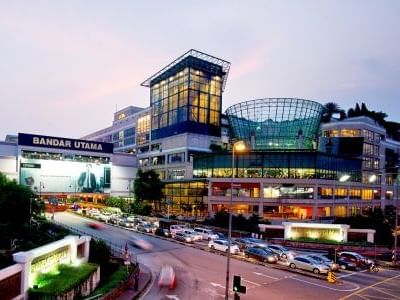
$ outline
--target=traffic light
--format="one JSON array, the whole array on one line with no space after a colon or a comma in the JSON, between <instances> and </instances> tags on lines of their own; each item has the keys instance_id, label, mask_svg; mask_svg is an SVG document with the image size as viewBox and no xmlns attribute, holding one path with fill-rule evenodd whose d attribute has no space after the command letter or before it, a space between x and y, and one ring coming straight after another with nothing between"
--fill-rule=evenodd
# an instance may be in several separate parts
<instances>
[{"instance_id":1,"label":"traffic light","mask_svg":"<svg viewBox=\"0 0 400 300\"><path fill-rule=\"evenodd\" d=\"M246 294L246 286L242 286L241 283L241 276L237 275L234 275L233 284L233 290L234 292Z\"/></svg>"}]
</instances>

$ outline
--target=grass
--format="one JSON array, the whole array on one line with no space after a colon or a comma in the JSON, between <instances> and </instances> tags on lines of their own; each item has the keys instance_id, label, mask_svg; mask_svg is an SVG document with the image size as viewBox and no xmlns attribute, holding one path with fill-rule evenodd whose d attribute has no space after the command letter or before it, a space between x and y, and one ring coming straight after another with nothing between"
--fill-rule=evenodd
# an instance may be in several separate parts
<instances>
[{"instance_id":1,"label":"grass","mask_svg":"<svg viewBox=\"0 0 400 300\"><path fill-rule=\"evenodd\" d=\"M92 293L95 294L101 294L103 295L107 293L118 286L118 285L128 277L126 266L120 266L108 279L104 285L102 285ZM129 270L130 272L132 271L131 266Z\"/></svg>"},{"instance_id":2,"label":"grass","mask_svg":"<svg viewBox=\"0 0 400 300\"><path fill-rule=\"evenodd\" d=\"M28 291L32 296L39 295L59 295L68 291L77 286L84 281L97 269L98 265L90 263L85 263L78 266L64 265L60 265L57 272L51 272L39 275L37 279L35 284L38 284L38 288L32 288Z\"/></svg>"}]
</instances>

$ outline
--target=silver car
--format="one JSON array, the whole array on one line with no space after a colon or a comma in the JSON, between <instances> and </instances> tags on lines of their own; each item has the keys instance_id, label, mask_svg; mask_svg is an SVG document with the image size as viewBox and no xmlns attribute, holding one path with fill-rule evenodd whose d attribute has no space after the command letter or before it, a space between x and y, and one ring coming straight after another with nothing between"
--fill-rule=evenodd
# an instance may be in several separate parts
<instances>
[{"instance_id":1,"label":"silver car","mask_svg":"<svg viewBox=\"0 0 400 300\"><path fill-rule=\"evenodd\" d=\"M329 270L329 268L327 265L321 264L314 260L308 257L302 256L298 256L293 258L288 258L289 265L291 269L296 269L296 268L305 270L310 271L316 274L327 274Z\"/></svg>"},{"instance_id":2,"label":"silver car","mask_svg":"<svg viewBox=\"0 0 400 300\"><path fill-rule=\"evenodd\" d=\"M330 268L330 270L334 271L338 271L340 268L339 264L336 263L329 259L324 256L320 255L316 255L312 254L307 256L316 261L319 263L326 265Z\"/></svg>"}]
</instances>

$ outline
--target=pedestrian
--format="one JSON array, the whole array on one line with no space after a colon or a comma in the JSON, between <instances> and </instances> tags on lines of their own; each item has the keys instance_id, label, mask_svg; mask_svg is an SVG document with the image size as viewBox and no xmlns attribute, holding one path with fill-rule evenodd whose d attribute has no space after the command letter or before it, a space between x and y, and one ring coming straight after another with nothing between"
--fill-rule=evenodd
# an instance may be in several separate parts
<instances>
[{"instance_id":1,"label":"pedestrian","mask_svg":"<svg viewBox=\"0 0 400 300\"><path fill-rule=\"evenodd\" d=\"M134 277L134 290L137 291L138 291L139 277L139 272L135 272Z\"/></svg>"}]
</instances>

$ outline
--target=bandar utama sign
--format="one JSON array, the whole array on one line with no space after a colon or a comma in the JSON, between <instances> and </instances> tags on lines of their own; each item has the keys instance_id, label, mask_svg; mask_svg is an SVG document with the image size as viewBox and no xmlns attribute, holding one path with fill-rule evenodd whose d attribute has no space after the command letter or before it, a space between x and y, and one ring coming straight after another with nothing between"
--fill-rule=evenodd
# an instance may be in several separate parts
<instances>
[{"instance_id":1,"label":"bandar utama sign","mask_svg":"<svg viewBox=\"0 0 400 300\"><path fill-rule=\"evenodd\" d=\"M18 133L18 145L51 148L72 150L81 151L97 152L108 153L113 153L113 144L100 142L66 138L38 135L22 133Z\"/></svg>"}]
</instances>

